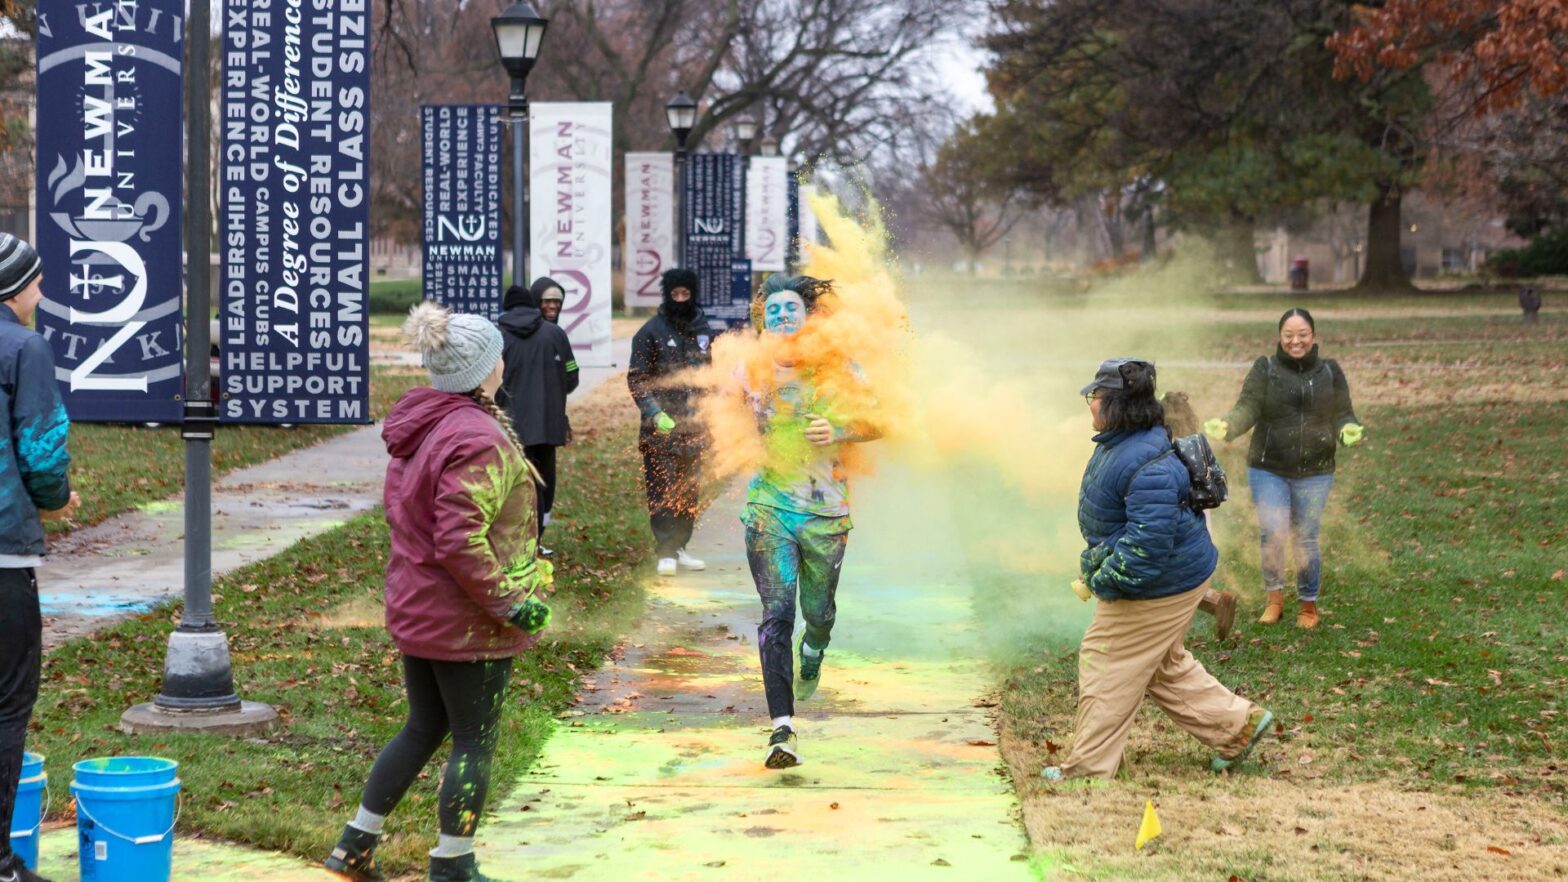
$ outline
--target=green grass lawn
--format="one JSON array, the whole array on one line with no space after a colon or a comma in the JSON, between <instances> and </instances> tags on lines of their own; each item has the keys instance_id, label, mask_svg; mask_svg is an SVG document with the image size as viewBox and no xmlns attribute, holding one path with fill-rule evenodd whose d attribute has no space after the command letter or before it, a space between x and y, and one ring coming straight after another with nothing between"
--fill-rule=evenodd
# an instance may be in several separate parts
<instances>
[{"instance_id":1,"label":"green grass lawn","mask_svg":"<svg viewBox=\"0 0 1568 882\"><path fill-rule=\"evenodd\" d=\"M78 423L71 426L72 486L82 497L82 505L74 519L74 526L86 526L181 491L184 484L184 445L177 423L150 429L140 425ZM264 462L351 430L354 426L301 425L294 428L238 425L220 427L213 444L213 469L215 475ZM425 379L419 372L374 368L371 377L371 413L379 420L402 393ZM69 525L60 521L48 521L45 527L51 532L65 531Z\"/></svg>"},{"instance_id":2,"label":"green grass lawn","mask_svg":"<svg viewBox=\"0 0 1568 882\"><path fill-rule=\"evenodd\" d=\"M1224 643L1214 640L1211 621L1201 616L1189 645L1225 684L1274 710L1281 720L1279 750L1245 774L1302 774L1339 780L1401 780L1533 792L1561 800L1568 792L1568 741L1562 735L1568 710L1568 582L1568 519L1563 512L1565 464L1561 439L1568 430L1568 402L1522 408L1506 404L1413 410L1375 406L1361 413L1377 440L1342 460L1326 525L1322 605L1328 614L1318 632L1302 632L1289 623L1268 627L1253 623L1262 601L1253 516L1244 482L1244 444L1223 451L1234 482L1219 530L1224 551L1217 580L1245 597L1237 633ZM1071 734L1076 664L1075 639L1008 672L1003 707L1023 739L1065 744ZM1139 770L1190 776L1200 767L1201 749L1161 720L1157 738L1130 757Z\"/></svg>"},{"instance_id":3,"label":"green grass lawn","mask_svg":"<svg viewBox=\"0 0 1568 882\"><path fill-rule=\"evenodd\" d=\"M1231 500L1213 516L1222 556L1215 583L1242 596L1237 630L1222 643L1205 615L1197 618L1186 644L1222 683L1276 712L1279 723L1245 767L1221 779L1208 772L1206 750L1146 701L1134 725L1121 778L1106 788L1058 790L1039 781L1040 767L1060 761L1073 740L1079 638L1091 611L1068 595L1069 564L1052 559L1050 574L1010 570L1000 562L977 559L977 610L992 629L997 655L1002 744L1045 879L1266 879L1275 881L1558 878L1568 873L1568 552L1568 403L1561 391L1568 364L1568 323L1560 305L1534 326L1522 326L1503 295L1452 294L1398 302L1344 297L1313 307L1326 354L1344 365L1369 440L1341 457L1325 522L1321 628L1297 630L1293 597L1279 626L1255 623L1263 603L1255 517L1246 483L1246 440L1219 448L1231 478ZM1201 417L1219 414L1235 400L1247 362L1272 349L1273 318L1259 309L1214 310L1212 301L1190 315L1162 313L1149 332L1128 312L1126 326L1084 345L1077 334L1038 351L1091 364L1089 354L1152 351L1165 361L1159 385L1189 391ZM972 520L966 542L983 542L1022 518L1046 544L1057 524L1076 524L1066 494L1047 511L999 492L976 467L954 505ZM1133 853L1131 839L1145 798L1156 800L1168 834L1154 849ZM1043 326L1019 321L988 327L987 340L1009 348ZM1092 331L1110 325L1070 303L1052 319ZM985 501L1006 498L1014 508L975 512Z\"/></svg>"},{"instance_id":4,"label":"green grass lawn","mask_svg":"<svg viewBox=\"0 0 1568 882\"><path fill-rule=\"evenodd\" d=\"M405 712L398 655L382 625L380 601L388 538L379 511L297 545L270 560L235 571L215 584L215 608L229 635L237 687L244 697L276 706L286 725L273 737L245 739L160 735L125 737L115 727L125 707L150 698L159 688L166 636L178 616L177 604L65 645L48 655L28 749L45 754L60 781L75 760L99 755L151 754L177 759L185 789L182 829L320 860L352 813L375 753L400 728ZM578 671L595 667L642 603L635 570L648 554L632 424L619 430L583 433L562 459L561 490L550 535L558 557L554 623L543 642L517 661L489 798L496 804L537 754L560 712L572 703ZM390 822L382 860L393 873L421 869L434 842L439 764L430 766Z\"/></svg>"}]
</instances>

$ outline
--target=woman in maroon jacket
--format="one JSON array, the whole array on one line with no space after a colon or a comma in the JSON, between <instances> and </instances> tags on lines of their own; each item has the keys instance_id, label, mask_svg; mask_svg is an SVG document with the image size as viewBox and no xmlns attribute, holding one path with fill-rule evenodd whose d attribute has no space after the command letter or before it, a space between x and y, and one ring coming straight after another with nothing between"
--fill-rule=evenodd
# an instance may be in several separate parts
<instances>
[{"instance_id":1,"label":"woman in maroon jacket","mask_svg":"<svg viewBox=\"0 0 1568 882\"><path fill-rule=\"evenodd\" d=\"M409 707L408 722L380 754L370 774L358 812L324 865L353 882L381 882L372 854L386 819L450 732L453 746L440 789L438 847L429 853L431 882L485 882L473 854L472 840L484 806L512 659L535 643L551 615L536 593L552 584L550 565L537 559L536 471L529 465L505 416L492 399L502 379L502 337L494 325L477 316L454 314L428 301L414 308L403 329L421 353L433 386L406 392L387 417L382 433L390 455L383 502L392 540L385 587L387 626L402 656Z\"/></svg>"}]
</instances>

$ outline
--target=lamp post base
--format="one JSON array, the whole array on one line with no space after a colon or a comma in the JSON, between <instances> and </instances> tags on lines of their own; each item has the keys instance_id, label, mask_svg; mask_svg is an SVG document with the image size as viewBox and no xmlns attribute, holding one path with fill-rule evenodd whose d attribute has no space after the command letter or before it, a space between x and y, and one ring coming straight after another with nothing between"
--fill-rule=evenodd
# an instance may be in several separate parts
<instances>
[{"instance_id":1,"label":"lamp post base","mask_svg":"<svg viewBox=\"0 0 1568 882\"><path fill-rule=\"evenodd\" d=\"M279 715L270 705L241 700L235 708L217 711L197 710L172 710L153 703L139 704L127 710L121 717L119 728L124 733L134 735L152 732L178 731L244 737L266 734L279 725Z\"/></svg>"},{"instance_id":2,"label":"lamp post base","mask_svg":"<svg viewBox=\"0 0 1568 882\"><path fill-rule=\"evenodd\" d=\"M120 727L126 733L181 730L227 735L250 735L263 733L277 726L279 716L271 706L241 700L234 690L226 633L215 628L205 629L183 625L171 633L166 657L162 692L150 703L135 706L122 715Z\"/></svg>"}]
</instances>

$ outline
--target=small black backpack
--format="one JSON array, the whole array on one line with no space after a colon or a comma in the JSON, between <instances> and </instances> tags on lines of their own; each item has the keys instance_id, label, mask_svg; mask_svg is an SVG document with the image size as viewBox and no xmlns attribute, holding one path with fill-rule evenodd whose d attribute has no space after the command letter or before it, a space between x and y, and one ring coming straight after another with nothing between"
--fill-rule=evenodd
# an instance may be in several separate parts
<instances>
[{"instance_id":1,"label":"small black backpack","mask_svg":"<svg viewBox=\"0 0 1568 882\"><path fill-rule=\"evenodd\" d=\"M1217 461L1210 443L1204 434L1198 433L1177 438L1172 441L1172 451L1186 468L1190 479L1191 491L1187 505L1196 512L1216 508L1228 499L1228 486L1226 473Z\"/></svg>"}]
</instances>

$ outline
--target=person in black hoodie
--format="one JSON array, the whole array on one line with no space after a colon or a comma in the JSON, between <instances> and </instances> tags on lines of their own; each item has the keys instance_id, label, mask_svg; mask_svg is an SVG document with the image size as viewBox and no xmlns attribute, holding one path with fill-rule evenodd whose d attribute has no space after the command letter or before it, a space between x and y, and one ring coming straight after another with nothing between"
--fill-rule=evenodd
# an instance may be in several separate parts
<instances>
[{"instance_id":1,"label":"person in black hoodie","mask_svg":"<svg viewBox=\"0 0 1568 882\"><path fill-rule=\"evenodd\" d=\"M698 508L699 465L706 436L696 414L698 390L678 377L681 372L710 363L712 332L697 301L698 281L694 271L679 268L666 271L661 278L662 302L656 315L649 319L633 338L627 384L642 416L639 449L643 457L651 526L655 538L659 575L675 575L678 566L693 570L705 569L705 563L689 555L685 547L692 534Z\"/></svg>"},{"instance_id":2,"label":"person in black hoodie","mask_svg":"<svg viewBox=\"0 0 1568 882\"><path fill-rule=\"evenodd\" d=\"M1247 478L1259 518L1262 571L1268 598L1260 623L1275 624L1282 616L1286 542L1294 547L1299 605L1297 627L1312 629L1320 623L1317 605L1321 567L1319 524L1334 479L1336 442L1350 448L1362 442L1363 428L1353 410L1347 379L1335 360L1319 358L1314 319L1306 309L1288 309L1279 320L1276 354L1256 359L1245 381L1238 402L1228 415L1205 422L1205 433L1227 442L1252 431Z\"/></svg>"},{"instance_id":3,"label":"person in black hoodie","mask_svg":"<svg viewBox=\"0 0 1568 882\"><path fill-rule=\"evenodd\" d=\"M538 501L540 537L550 522L556 488L556 448L568 444L570 429L566 413L566 398L579 384L579 371L568 337L558 325L544 318L539 307L541 295L561 290L559 284L547 277L538 278L529 289L511 285L503 301L504 312L497 322L504 335L504 376L497 400L507 413L524 447L525 456L538 470L544 482L540 488ZM552 552L541 544L540 555L548 558Z\"/></svg>"}]
</instances>

